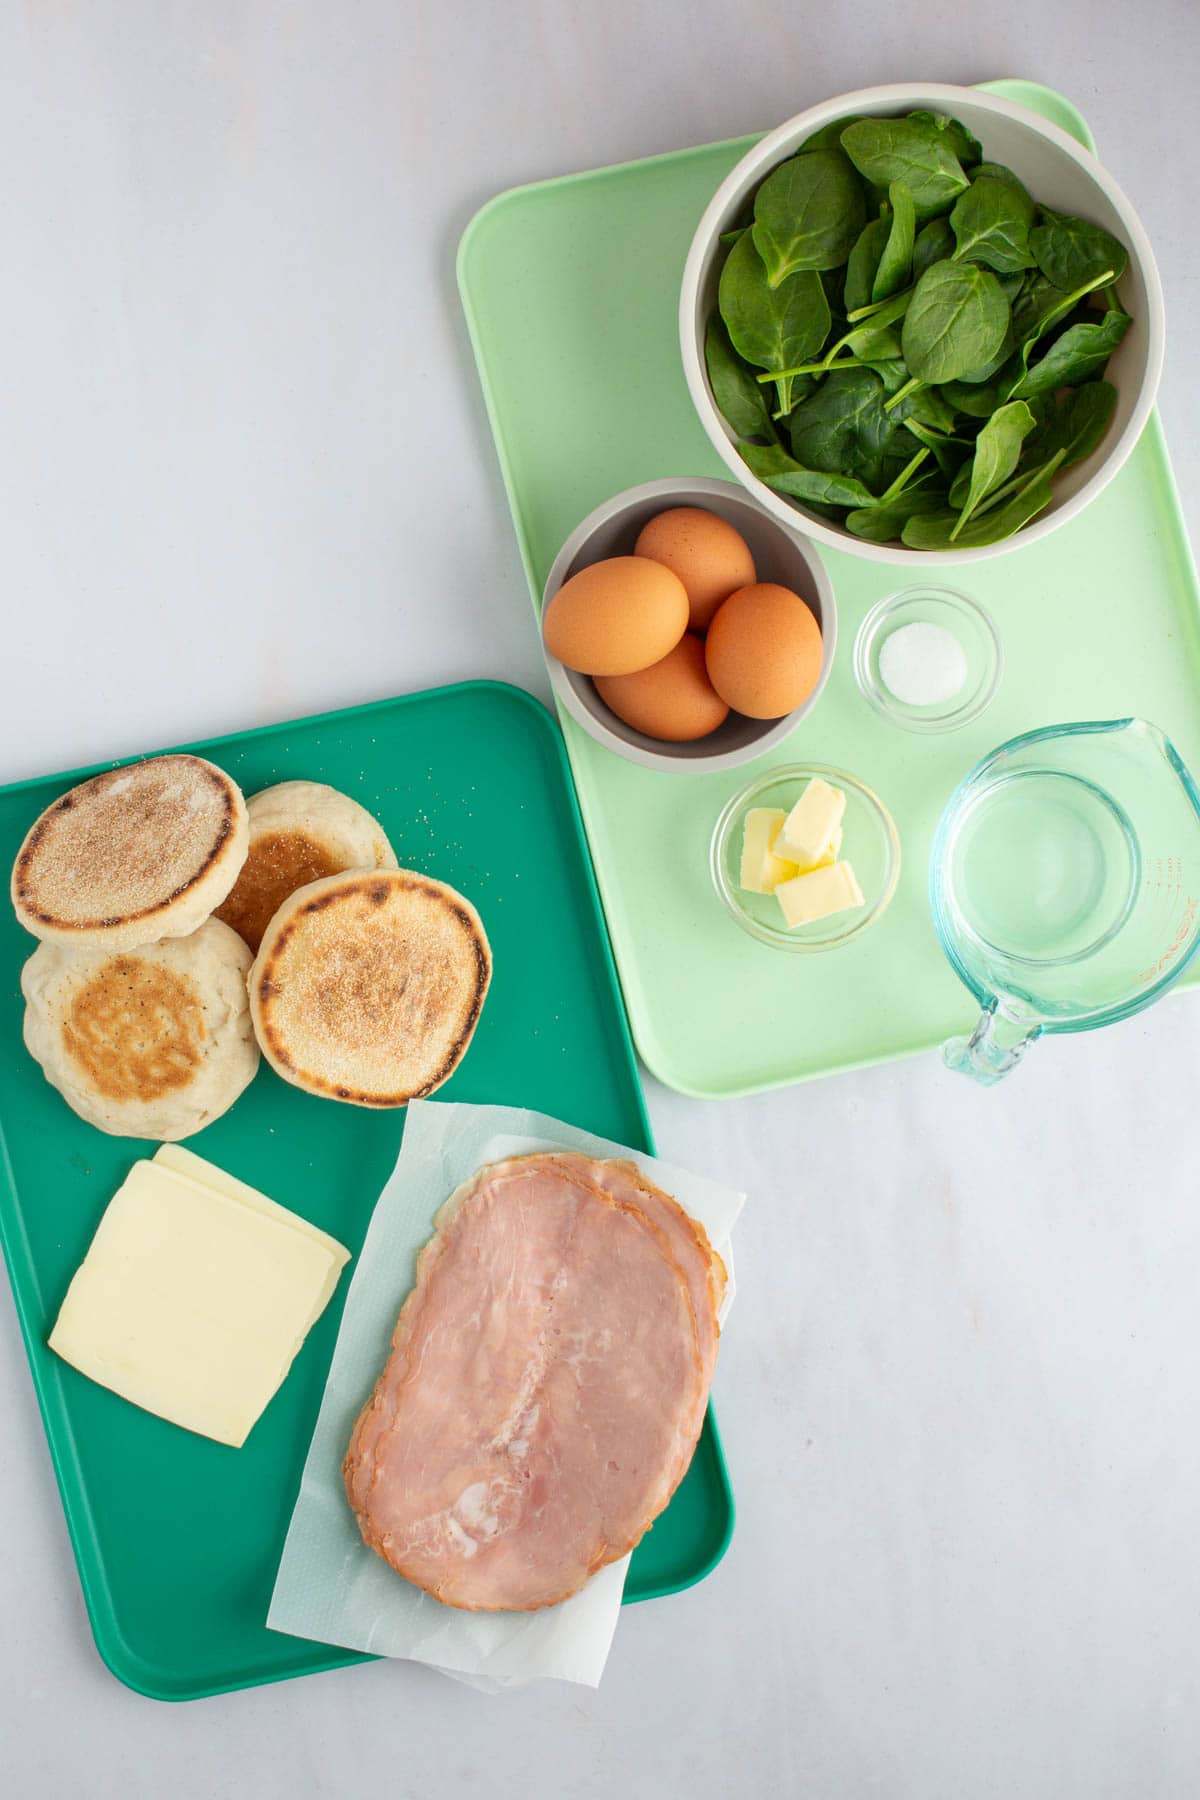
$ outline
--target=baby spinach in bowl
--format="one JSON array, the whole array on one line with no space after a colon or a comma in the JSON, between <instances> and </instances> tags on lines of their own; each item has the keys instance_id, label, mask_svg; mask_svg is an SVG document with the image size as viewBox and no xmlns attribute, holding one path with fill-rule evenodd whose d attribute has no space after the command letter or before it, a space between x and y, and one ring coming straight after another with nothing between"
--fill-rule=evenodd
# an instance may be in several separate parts
<instances>
[{"instance_id":1,"label":"baby spinach in bowl","mask_svg":"<svg viewBox=\"0 0 1200 1800\"><path fill-rule=\"evenodd\" d=\"M746 155L720 188L697 232L685 273L681 317L685 372L705 429L727 464L772 512L802 515L817 538L899 562L935 550L960 560L990 553L1018 530L1039 537L1123 460L1148 414L1161 362L1161 299L1151 253L1135 215L1102 170L1061 132L1009 102L971 90L892 88L845 97L792 121Z\"/></svg>"}]
</instances>

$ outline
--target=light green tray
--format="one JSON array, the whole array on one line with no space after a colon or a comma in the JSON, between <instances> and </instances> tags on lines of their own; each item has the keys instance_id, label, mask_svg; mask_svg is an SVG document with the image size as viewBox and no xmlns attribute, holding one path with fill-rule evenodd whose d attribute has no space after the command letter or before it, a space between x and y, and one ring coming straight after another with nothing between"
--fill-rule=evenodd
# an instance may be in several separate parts
<instances>
[{"instance_id":1,"label":"light green tray","mask_svg":"<svg viewBox=\"0 0 1200 1800\"><path fill-rule=\"evenodd\" d=\"M20 968L35 946L7 905L0 909L0 1235L97 1645L108 1666L128 1685L159 1699L186 1699L363 1660L354 1652L270 1632L264 1622L349 1283L347 1275L243 1450L235 1451L174 1427L89 1381L46 1349L46 1336L106 1204L136 1158L154 1147L100 1133L72 1114L21 1047ZM494 950L494 980L469 1053L445 1091L447 1098L533 1107L633 1146L652 1147L638 1077L558 733L549 714L524 692L478 681L198 744L250 792L284 778L324 779L359 798L382 822L403 864L446 878L478 904ZM379 1192L397 1156L405 1115L327 1103L285 1084L265 1065L233 1109L191 1141L197 1150L322 1226L357 1254ZM724 1554L733 1526L732 1494L711 1412L691 1466L667 1510L632 1555L625 1600L669 1594L702 1578ZM0 867L8 869L33 818L90 769L0 789Z\"/></svg>"},{"instance_id":2,"label":"light green tray","mask_svg":"<svg viewBox=\"0 0 1200 1800\"><path fill-rule=\"evenodd\" d=\"M1196 579L1157 417L1123 471L1085 514L1041 543L969 569L961 582L994 613L1007 661L998 699L976 724L940 739L905 733L878 717L856 691L850 649L864 611L906 580L903 572L830 550L823 553L838 598L840 650L825 696L783 747L746 770L702 776L647 772L598 747L565 716L562 721L636 1042L648 1067L672 1088L701 1097L732 1096L929 1049L969 1023L975 1009L938 950L926 902L926 865L933 828L952 787L981 754L1011 735L1049 722L1140 713L1162 725L1194 768L1200 765L1200 673ZM560 544L583 515L621 488L666 475L725 475L692 411L680 364L675 313L682 267L696 223L714 188L755 139L751 137L525 187L497 197L473 219L460 248L460 285L534 602ZM823 957L790 958L748 939L722 911L708 881L710 829L727 798L756 770L807 759L844 766L874 785L896 815L905 867L890 913L859 941ZM1035 108L1092 147L1085 123L1066 99L1031 83L1002 81L988 89Z\"/></svg>"}]
</instances>

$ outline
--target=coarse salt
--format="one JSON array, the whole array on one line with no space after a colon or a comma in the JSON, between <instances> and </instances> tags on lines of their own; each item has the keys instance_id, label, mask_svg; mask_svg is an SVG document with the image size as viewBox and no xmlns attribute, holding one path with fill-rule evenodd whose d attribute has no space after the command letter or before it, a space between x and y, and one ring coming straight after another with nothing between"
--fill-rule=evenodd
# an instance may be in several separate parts
<instances>
[{"instance_id":1,"label":"coarse salt","mask_svg":"<svg viewBox=\"0 0 1200 1800\"><path fill-rule=\"evenodd\" d=\"M954 633L942 626L926 622L914 622L897 628L886 638L879 651L879 673L885 687L902 704L916 707L943 704L954 698L964 686L967 675L967 659L962 645Z\"/></svg>"}]
</instances>

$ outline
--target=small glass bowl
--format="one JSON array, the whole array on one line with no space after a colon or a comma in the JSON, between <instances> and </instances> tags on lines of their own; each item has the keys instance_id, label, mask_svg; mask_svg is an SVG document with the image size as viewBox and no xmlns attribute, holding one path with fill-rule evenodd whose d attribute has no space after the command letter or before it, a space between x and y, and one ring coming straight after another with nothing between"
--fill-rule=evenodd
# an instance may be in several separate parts
<instances>
[{"instance_id":1,"label":"small glass bowl","mask_svg":"<svg viewBox=\"0 0 1200 1800\"><path fill-rule=\"evenodd\" d=\"M861 692L880 714L904 728L921 734L956 730L981 715L997 691L1002 671L1002 651L995 625L983 606L966 595L950 588L923 585L906 588L878 602L863 619L854 646L854 673ZM882 678L879 663L883 645L896 629L915 623L935 624L952 632L966 655L967 672L963 687L947 701L921 706L910 705L891 693Z\"/></svg>"},{"instance_id":2,"label":"small glass bowl","mask_svg":"<svg viewBox=\"0 0 1200 1800\"><path fill-rule=\"evenodd\" d=\"M728 912L745 931L763 943L793 953L810 953L837 948L858 937L884 913L896 890L901 866L900 840L892 817L874 792L850 773L827 765L807 764L774 768L731 797L716 822L711 843L710 868L717 895ZM787 928L775 895L744 892L739 885L743 824L746 813L755 806L771 806L790 811L807 781L818 775L846 793L842 857L851 862L864 896L865 905L795 929Z\"/></svg>"}]
</instances>

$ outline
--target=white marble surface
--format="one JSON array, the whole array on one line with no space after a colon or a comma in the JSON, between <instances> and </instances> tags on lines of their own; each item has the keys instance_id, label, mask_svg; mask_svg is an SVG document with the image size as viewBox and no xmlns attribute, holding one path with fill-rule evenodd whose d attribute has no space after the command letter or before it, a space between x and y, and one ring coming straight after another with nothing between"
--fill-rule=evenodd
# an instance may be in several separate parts
<instances>
[{"instance_id":1,"label":"white marble surface","mask_svg":"<svg viewBox=\"0 0 1200 1800\"><path fill-rule=\"evenodd\" d=\"M713 1578L680 1598L627 1610L601 1690L546 1688L490 1701L408 1666L373 1665L173 1709L140 1699L111 1680L93 1651L11 1305L0 1298L0 1787L21 1800L201 1800L383 1793L419 1797L883 1796L885 1800L1184 1800L1200 1790L1200 1467L1196 1417L1200 1004L1184 996L1109 1034L1047 1047L1004 1089L986 1096L923 1060L719 1108L649 1090L661 1150L753 1189L737 1252L743 1305L722 1357L716 1392L741 1512L733 1548ZM1192 527L1200 520L1196 412L1198 267L1190 159L1200 18L1190 0L1011 2L984 10L927 0L815 9L770 0L438 5L80 0L0 11L0 238L5 250L0 507L6 659L0 667L0 780L483 672L543 690L532 621L455 300L452 250L474 207L501 185L769 125L828 94L884 79L1025 74L1061 87L1081 105L1159 247L1171 325L1163 410Z\"/></svg>"}]
</instances>

